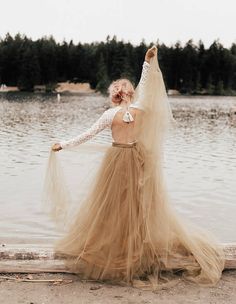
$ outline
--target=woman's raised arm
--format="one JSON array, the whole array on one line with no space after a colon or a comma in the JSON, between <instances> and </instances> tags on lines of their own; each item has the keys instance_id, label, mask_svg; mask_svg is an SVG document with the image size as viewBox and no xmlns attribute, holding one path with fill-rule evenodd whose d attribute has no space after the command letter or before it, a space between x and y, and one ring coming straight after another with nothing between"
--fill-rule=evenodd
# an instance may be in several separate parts
<instances>
[{"instance_id":1,"label":"woman's raised arm","mask_svg":"<svg viewBox=\"0 0 236 304\"><path fill-rule=\"evenodd\" d=\"M150 63L150 59L155 56L155 55L157 52L157 48L158 47L154 46L153 47L148 49L145 55L145 61L148 63Z\"/></svg>"}]
</instances>

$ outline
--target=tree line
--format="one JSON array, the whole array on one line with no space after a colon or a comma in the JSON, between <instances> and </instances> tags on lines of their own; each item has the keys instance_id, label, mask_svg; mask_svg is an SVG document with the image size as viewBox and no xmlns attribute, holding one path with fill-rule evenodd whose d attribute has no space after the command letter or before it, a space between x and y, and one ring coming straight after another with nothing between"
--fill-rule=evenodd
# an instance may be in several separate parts
<instances>
[{"instance_id":1,"label":"tree line","mask_svg":"<svg viewBox=\"0 0 236 304\"><path fill-rule=\"evenodd\" d=\"M66 81L77 82L89 82L92 88L104 93L112 80L123 77L130 79L135 85L138 83L146 50L152 45L141 41L139 45L133 45L129 42L125 42L114 37L108 36L105 42L82 43L74 44L73 41L59 43L51 36L33 40L24 35L18 34L13 37L8 33L4 38L0 38L0 82L10 86L16 86L23 91L32 91L35 85L46 85L49 90L53 89L57 83ZM228 95L236 95L236 46L235 42L229 48L225 48L217 39L207 49L201 40L197 45L190 39L185 45L178 42L171 46L157 42L159 62L167 89L177 90L184 94L205 94Z\"/></svg>"}]
</instances>

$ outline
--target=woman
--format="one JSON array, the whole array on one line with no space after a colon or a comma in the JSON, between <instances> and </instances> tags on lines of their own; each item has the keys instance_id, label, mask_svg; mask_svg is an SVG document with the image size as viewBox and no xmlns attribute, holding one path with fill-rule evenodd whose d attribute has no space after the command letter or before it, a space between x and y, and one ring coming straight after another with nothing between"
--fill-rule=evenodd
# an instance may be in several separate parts
<instances>
[{"instance_id":1,"label":"woman","mask_svg":"<svg viewBox=\"0 0 236 304\"><path fill-rule=\"evenodd\" d=\"M220 279L224 264L224 256L222 248L203 231L184 223L177 216L170 206L163 178L162 165L163 140L165 132L173 120L167 97L161 72L158 65L157 56L157 50L155 46L147 51L139 84L135 91L128 79L120 79L112 83L109 88L109 92L111 100L115 106L105 111L90 129L73 139L54 144L52 148L54 152L77 146L90 139L105 128L111 128L113 142L106 152L105 156L90 190L79 211L65 236L56 243L56 251L66 254L68 267L71 271L82 275L87 278L98 280L124 281L135 286L147 285L156 288L164 274L176 270L181 270L185 277L200 284L214 285ZM54 180L53 186L49 191L56 204L60 201L63 203L61 186L56 189ZM48 179L55 178L55 172L50 173ZM178 265L173 264L178 260Z\"/></svg>"}]
</instances>

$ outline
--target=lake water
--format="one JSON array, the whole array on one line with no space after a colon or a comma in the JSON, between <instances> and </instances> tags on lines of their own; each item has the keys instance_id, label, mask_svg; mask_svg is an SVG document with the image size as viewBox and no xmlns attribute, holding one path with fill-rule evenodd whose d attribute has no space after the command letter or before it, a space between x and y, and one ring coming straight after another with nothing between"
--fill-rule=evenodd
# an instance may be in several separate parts
<instances>
[{"instance_id":1,"label":"lake water","mask_svg":"<svg viewBox=\"0 0 236 304\"><path fill-rule=\"evenodd\" d=\"M100 115L108 104L106 99L98 95L90 95L62 96L59 103L54 95L13 94L9 95L0 95L0 161L1 165L0 178L0 243L25 243L29 244L42 243L50 244L58 235L53 224L42 211L41 197L42 187L50 145L58 140L72 138L90 126ZM236 97L176 97L170 99L172 109L177 122L177 127L170 135L165 144L165 173L168 188L173 205L182 216L214 233L223 242L236 241L236 117L228 115L236 106ZM76 179L79 161L69 153L61 156L64 163L77 163L69 174L74 176L72 183L77 184ZM97 135L93 141L107 144L111 138L107 130ZM81 167L84 162L80 161Z\"/></svg>"}]
</instances>

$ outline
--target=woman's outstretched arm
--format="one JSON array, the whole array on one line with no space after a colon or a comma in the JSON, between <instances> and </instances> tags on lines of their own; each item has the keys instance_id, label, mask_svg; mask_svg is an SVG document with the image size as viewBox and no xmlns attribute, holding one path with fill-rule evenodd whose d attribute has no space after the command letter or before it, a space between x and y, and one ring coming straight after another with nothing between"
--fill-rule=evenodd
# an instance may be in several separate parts
<instances>
[{"instance_id":1,"label":"woman's outstretched arm","mask_svg":"<svg viewBox=\"0 0 236 304\"><path fill-rule=\"evenodd\" d=\"M53 145L52 148L53 151L59 151L62 149L70 148L81 144L89 140L95 136L96 134L100 132L104 129L110 126L111 122L111 115L110 110L106 110L100 117L89 129L82 133L77 136L76 137L66 141L62 141Z\"/></svg>"}]
</instances>

